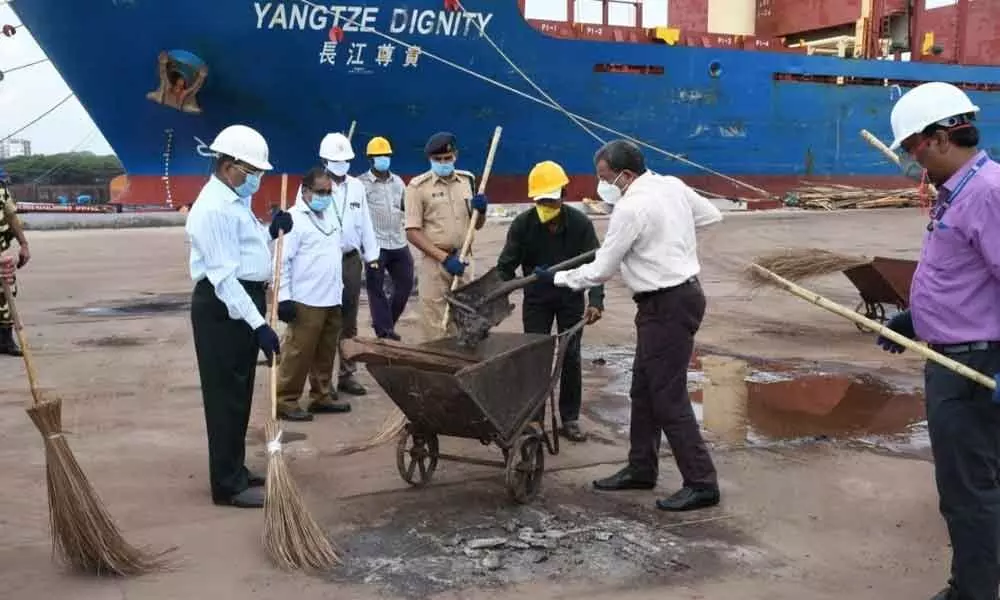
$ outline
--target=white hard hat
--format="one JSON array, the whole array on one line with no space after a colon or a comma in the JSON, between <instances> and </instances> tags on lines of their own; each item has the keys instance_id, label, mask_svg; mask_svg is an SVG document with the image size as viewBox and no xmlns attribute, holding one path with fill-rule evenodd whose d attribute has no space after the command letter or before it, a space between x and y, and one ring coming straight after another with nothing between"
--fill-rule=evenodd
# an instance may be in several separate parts
<instances>
[{"instance_id":1,"label":"white hard hat","mask_svg":"<svg viewBox=\"0 0 1000 600\"><path fill-rule=\"evenodd\" d=\"M222 130L216 137L209 148L213 152L227 155L244 162L258 169L269 170L273 168L269 160L269 151L267 143L263 136L255 130L245 125L231 125Z\"/></svg>"},{"instance_id":2,"label":"white hard hat","mask_svg":"<svg viewBox=\"0 0 1000 600\"><path fill-rule=\"evenodd\" d=\"M891 146L891 150L897 150L906 139L921 132L929 126L940 122L944 126L958 124L943 122L950 118L977 112L981 109L972 103L968 96L956 86L942 82L930 82L919 85L902 96L896 103L892 110L890 119L894 140Z\"/></svg>"},{"instance_id":3,"label":"white hard hat","mask_svg":"<svg viewBox=\"0 0 1000 600\"><path fill-rule=\"evenodd\" d=\"M320 157L326 160L333 161L351 161L355 156L350 142L344 134L339 133L330 133L325 136L321 142L319 152Z\"/></svg>"}]
</instances>

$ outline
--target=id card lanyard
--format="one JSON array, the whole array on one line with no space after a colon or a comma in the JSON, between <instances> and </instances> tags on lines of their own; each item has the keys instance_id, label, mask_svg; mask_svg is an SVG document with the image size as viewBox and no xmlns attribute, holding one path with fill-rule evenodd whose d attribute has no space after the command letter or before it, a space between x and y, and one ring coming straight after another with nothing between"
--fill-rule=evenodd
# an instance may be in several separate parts
<instances>
[{"instance_id":1,"label":"id card lanyard","mask_svg":"<svg viewBox=\"0 0 1000 600\"><path fill-rule=\"evenodd\" d=\"M941 220L948 209L954 201L990 158L988 154L980 158L960 180L953 191L941 202L932 210L931 219L927 226L927 231L932 232Z\"/></svg>"}]
</instances>

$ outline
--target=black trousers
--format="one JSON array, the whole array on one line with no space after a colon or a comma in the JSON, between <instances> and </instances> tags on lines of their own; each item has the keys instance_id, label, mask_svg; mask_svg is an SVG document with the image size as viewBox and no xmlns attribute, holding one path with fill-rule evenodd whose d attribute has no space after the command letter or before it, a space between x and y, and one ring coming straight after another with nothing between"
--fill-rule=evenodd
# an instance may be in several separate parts
<instances>
[{"instance_id":1,"label":"black trousers","mask_svg":"<svg viewBox=\"0 0 1000 600\"><path fill-rule=\"evenodd\" d=\"M248 487L248 472L245 466L245 443L254 387L256 365L259 348L255 335L246 322L230 318L225 304L218 299L212 285L206 278L196 283L191 300L191 318L203 400L209 453L209 468L213 501L224 503ZM265 311L265 288L261 282L241 282L262 315Z\"/></svg>"},{"instance_id":2,"label":"black trousers","mask_svg":"<svg viewBox=\"0 0 1000 600\"><path fill-rule=\"evenodd\" d=\"M1000 531L1000 405L992 403L992 391L933 362L928 362L925 367L925 387L928 423L934 460L940 510L946 522L952 546L951 584L958 593L956 600L997 600L1000 581L998 546ZM1000 347L956 354L947 354L951 358L989 376L1000 371Z\"/></svg>"},{"instance_id":3,"label":"black trousers","mask_svg":"<svg viewBox=\"0 0 1000 600\"><path fill-rule=\"evenodd\" d=\"M342 326L340 340L351 339L357 335L357 324L360 301L360 295L364 273L364 267L360 253L356 250L343 254L342 271L343 288L342 305ZM338 377L344 379L351 377L356 371L356 364L352 361L344 361L341 354ZM338 344L338 353L340 352Z\"/></svg>"},{"instance_id":4,"label":"black trousers","mask_svg":"<svg viewBox=\"0 0 1000 600\"><path fill-rule=\"evenodd\" d=\"M522 312L524 333L551 334L552 325L555 320L558 332L562 332L577 324L586 312L583 293L565 298L544 299L539 301L526 299ZM582 396L581 335L575 335L568 346L561 373L559 400L560 419L563 423L577 421L580 413Z\"/></svg>"},{"instance_id":5,"label":"black trousers","mask_svg":"<svg viewBox=\"0 0 1000 600\"><path fill-rule=\"evenodd\" d=\"M687 371L694 347L694 337L699 328L706 309L706 300L699 283L692 279L687 283L637 299L637 313L635 319L637 330L637 343L630 394L631 408L629 463L634 469L654 477L658 476L658 455L662 431L666 434L685 487L708 489L717 487L717 474L694 414L687 390Z\"/></svg>"}]
</instances>

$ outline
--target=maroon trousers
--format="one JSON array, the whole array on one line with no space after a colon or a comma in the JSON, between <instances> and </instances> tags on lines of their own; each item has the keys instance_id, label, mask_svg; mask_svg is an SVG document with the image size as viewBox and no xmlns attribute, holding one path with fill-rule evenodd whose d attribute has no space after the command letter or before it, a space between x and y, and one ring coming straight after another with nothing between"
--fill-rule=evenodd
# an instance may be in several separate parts
<instances>
[{"instance_id":1,"label":"maroon trousers","mask_svg":"<svg viewBox=\"0 0 1000 600\"><path fill-rule=\"evenodd\" d=\"M705 312L706 302L702 289L695 277L678 286L647 294L636 294L637 311L635 322L637 330L637 345L634 359L631 389L631 414L629 463L636 472L654 477L658 476L658 455L662 431L666 435L685 486L697 489L717 488L717 474L694 414L687 390L687 371L694 347L694 337L699 328Z\"/></svg>"}]
</instances>

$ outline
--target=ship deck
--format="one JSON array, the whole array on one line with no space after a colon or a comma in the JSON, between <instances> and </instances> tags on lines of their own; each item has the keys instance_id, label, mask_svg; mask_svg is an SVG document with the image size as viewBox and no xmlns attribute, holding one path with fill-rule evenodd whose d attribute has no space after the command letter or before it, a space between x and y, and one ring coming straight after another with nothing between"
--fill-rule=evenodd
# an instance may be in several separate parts
<instances>
[{"instance_id":1,"label":"ship deck","mask_svg":"<svg viewBox=\"0 0 1000 600\"><path fill-rule=\"evenodd\" d=\"M327 579L284 574L269 565L260 545L262 512L213 507L208 496L206 446L197 374L185 304L189 295L183 231L176 228L30 232L34 259L22 274L18 299L45 389L64 399L64 423L76 455L132 543L179 547L174 571L131 580L95 580L67 575L50 561L41 439L22 410L29 397L18 359L6 357L0 379L0 470L6 479L0 497L0 596L12 600L78 600L210 598L561 598L866 599L926 597L942 587L947 576L947 538L937 511L931 464L919 440L906 453L888 453L884 445L859 442L868 434L906 431L907 419L895 414L872 420L871 429L838 436L835 423L827 423L828 440L795 442L768 439L752 447L723 443L721 435L710 434L724 494L722 507L694 515L654 515L653 493L596 494L588 482L620 466L626 452L627 386L634 306L618 278L609 283L606 317L585 332L585 426L597 438L584 445L563 444L563 455L548 458L543 498L530 508L512 509L506 502L498 470L443 462L431 487L411 491L397 476L392 447L344 458L329 453L376 430L391 405L364 373L370 396L353 401L354 412L286 427L309 436L288 446L291 468L315 517L346 551L347 567ZM834 251L915 258L925 220L917 210L746 213L732 216L700 237L709 312L698 338L698 354L741 354L755 361L813 361L828 374L862 370L891 381L920 385L920 361L886 356L850 323L775 290L751 302L739 276L745 259L779 245L820 245ZM454 541L505 535L523 525L565 531L584 524L597 529L565 536L554 550L495 550L499 564L483 568L480 558L469 558ZM781 424L836 417L837 408L809 406L818 399L801 390L767 402L786 402ZM839 275L812 284L816 290L853 307L858 293ZM478 255L494 260L506 228L493 223L477 238ZM266 414L266 370L260 369L251 430L259 429ZM665 456L657 496L671 492L680 481L670 458ZM490 456L497 451L448 439L441 444L451 453ZM870 404L872 411L912 413L914 404L891 399ZM248 441L249 466L263 469L263 446L253 434ZM400 327L404 340L418 333L412 304ZM520 321L515 314L501 329L516 331Z\"/></svg>"}]
</instances>

